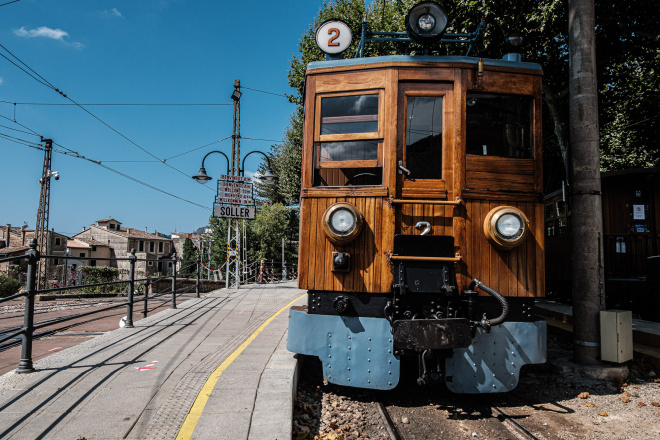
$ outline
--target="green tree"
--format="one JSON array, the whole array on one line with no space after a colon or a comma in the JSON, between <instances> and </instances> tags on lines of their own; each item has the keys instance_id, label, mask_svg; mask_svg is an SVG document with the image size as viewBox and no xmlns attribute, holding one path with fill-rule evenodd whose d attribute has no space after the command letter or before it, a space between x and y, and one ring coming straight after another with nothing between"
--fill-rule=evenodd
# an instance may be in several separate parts
<instances>
[{"instance_id":1,"label":"green tree","mask_svg":"<svg viewBox=\"0 0 660 440\"><path fill-rule=\"evenodd\" d=\"M194 246L193 242L188 236L184 241L182 252L182 260L185 262L182 262L179 271L181 272L181 276L184 276L189 278L196 277L197 267L196 258L197 260L197 251Z\"/></svg>"},{"instance_id":2,"label":"green tree","mask_svg":"<svg viewBox=\"0 0 660 440\"><path fill-rule=\"evenodd\" d=\"M227 220L223 218L217 218L213 216L209 218L209 225L211 230L210 237L212 241L211 246L211 261L209 269L216 270L222 267L227 260Z\"/></svg>"},{"instance_id":3,"label":"green tree","mask_svg":"<svg viewBox=\"0 0 660 440\"><path fill-rule=\"evenodd\" d=\"M643 166L658 166L660 162L658 136L660 128L659 106L660 102L657 69L660 53L660 39L657 29L657 16L648 12L656 9L655 3L650 0L629 1L596 1L596 40L599 88L602 164L603 170ZM565 178L568 155L568 17L566 0L521 0L514 2L494 2L486 0L449 0L441 2L449 14L448 32L472 32L483 17L486 27L481 39L474 47L472 56L500 59L505 52L504 37L515 31L524 36L526 45L519 49L524 60L541 64L544 70L543 93L544 162L546 191L555 190ZM367 8L362 0L325 1L313 22L303 34L288 72L289 85L296 90L290 97L291 102L301 105L307 63L325 58L314 42L315 31L319 24L330 18L342 19L352 28L356 38L345 56L353 56L360 36L362 16L366 11L370 29L382 31L403 31L406 12L418 1L400 0L386 0L371 2ZM370 43L366 48L366 56L386 55L408 51L414 54L418 47L404 43ZM465 53L464 45L440 45L431 52L438 55L456 55ZM295 159L303 145L300 139L290 138L299 147L275 150L274 155ZM300 107L294 113L290 127L302 120Z\"/></svg>"},{"instance_id":4,"label":"green tree","mask_svg":"<svg viewBox=\"0 0 660 440\"><path fill-rule=\"evenodd\" d=\"M250 228L253 235L253 240L251 241L253 256L254 260L268 260L281 261L281 252L282 240L288 241L290 238L291 223L293 223L291 211L281 203L263 206L250 224ZM291 254L285 258L289 261L293 258Z\"/></svg>"},{"instance_id":5,"label":"green tree","mask_svg":"<svg viewBox=\"0 0 660 440\"><path fill-rule=\"evenodd\" d=\"M18 293L23 284L17 280L13 278L0 274L0 298L12 295Z\"/></svg>"}]
</instances>

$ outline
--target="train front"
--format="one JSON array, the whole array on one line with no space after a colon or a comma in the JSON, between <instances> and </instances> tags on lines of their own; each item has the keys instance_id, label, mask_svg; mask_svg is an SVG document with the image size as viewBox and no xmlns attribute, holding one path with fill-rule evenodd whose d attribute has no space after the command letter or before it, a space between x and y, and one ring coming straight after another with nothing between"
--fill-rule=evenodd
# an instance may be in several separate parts
<instances>
[{"instance_id":1,"label":"train front","mask_svg":"<svg viewBox=\"0 0 660 440\"><path fill-rule=\"evenodd\" d=\"M417 361L419 385L443 381L453 393L505 392L515 388L522 365L546 362L546 326L534 316L534 299L544 295L541 121L541 67L508 53L504 60L425 55L345 58L333 54L327 61L309 63L306 80L302 175L299 274L299 287L308 290L308 306L290 310L288 350L321 358L325 379L335 384L374 389L393 389L400 381L402 358ZM476 39L479 33L450 35L427 24L442 22L444 10L433 2L423 2L412 8L407 17L408 35L424 41L424 25L436 38ZM344 23L326 21L317 32L317 44L331 53L350 31ZM376 34L363 31L360 49Z\"/></svg>"}]
</instances>

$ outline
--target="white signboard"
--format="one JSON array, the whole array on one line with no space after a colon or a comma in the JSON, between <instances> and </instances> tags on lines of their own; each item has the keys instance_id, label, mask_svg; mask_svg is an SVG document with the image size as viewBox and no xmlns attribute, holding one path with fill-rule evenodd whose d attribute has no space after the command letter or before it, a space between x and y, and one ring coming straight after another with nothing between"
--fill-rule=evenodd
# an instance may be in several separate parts
<instances>
[{"instance_id":1,"label":"white signboard","mask_svg":"<svg viewBox=\"0 0 660 440\"><path fill-rule=\"evenodd\" d=\"M218 185L216 203L236 205L254 205L252 186L250 179L242 176L234 176L222 175Z\"/></svg>"},{"instance_id":2,"label":"white signboard","mask_svg":"<svg viewBox=\"0 0 660 440\"><path fill-rule=\"evenodd\" d=\"M249 207L230 206L218 205L214 205L214 216L217 217L227 218L248 219L254 219L255 215L255 208Z\"/></svg>"},{"instance_id":3,"label":"white signboard","mask_svg":"<svg viewBox=\"0 0 660 440\"><path fill-rule=\"evenodd\" d=\"M636 220L645 220L645 205L633 205L633 219Z\"/></svg>"},{"instance_id":4,"label":"white signboard","mask_svg":"<svg viewBox=\"0 0 660 440\"><path fill-rule=\"evenodd\" d=\"M316 42L318 47L326 54L338 54L349 48L352 40L352 33L350 27L344 22L340 20L329 20L321 24L316 33Z\"/></svg>"}]
</instances>

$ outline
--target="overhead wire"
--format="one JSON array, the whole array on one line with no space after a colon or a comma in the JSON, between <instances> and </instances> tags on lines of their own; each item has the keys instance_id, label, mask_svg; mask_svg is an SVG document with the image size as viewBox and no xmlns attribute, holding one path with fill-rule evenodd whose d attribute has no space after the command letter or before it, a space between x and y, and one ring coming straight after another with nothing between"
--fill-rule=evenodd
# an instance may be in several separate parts
<instances>
[{"instance_id":1,"label":"overhead wire","mask_svg":"<svg viewBox=\"0 0 660 440\"><path fill-rule=\"evenodd\" d=\"M57 143L53 144L63 149L53 148L52 152L84 160L100 166L105 169L144 186L195 206L202 208L206 210L212 210L208 206L202 205L171 193L120 171L105 165L100 161L88 158L69 148L63 146ZM20 145L44 151L44 147L40 145L32 143L29 141L14 137L1 133L0 134L0 138L16 143ZM29 130L35 132L27 127L23 126Z\"/></svg>"},{"instance_id":2,"label":"overhead wire","mask_svg":"<svg viewBox=\"0 0 660 440\"><path fill-rule=\"evenodd\" d=\"M20 1L21 0L14 0L1 4L0 5L1 6L3 6L13 3Z\"/></svg>"},{"instance_id":3,"label":"overhead wire","mask_svg":"<svg viewBox=\"0 0 660 440\"><path fill-rule=\"evenodd\" d=\"M229 106L234 105L227 103L85 103L81 104L73 103L50 103L28 102L13 102L0 100L0 102L16 105L54 106L75 106L79 105L90 106Z\"/></svg>"},{"instance_id":4,"label":"overhead wire","mask_svg":"<svg viewBox=\"0 0 660 440\"><path fill-rule=\"evenodd\" d=\"M189 178L190 176L186 173L166 163L166 161L161 159L123 134L90 111L53 85L8 50L4 45L0 44L0 48L4 49L8 53L33 73L34 75L31 74L12 61L3 54L0 54L2 56L31 77L43 85L56 91L62 96L70 101L99 122L134 146L141 150L148 155L159 161L171 169ZM209 187L204 187L211 191L215 191Z\"/></svg>"},{"instance_id":5,"label":"overhead wire","mask_svg":"<svg viewBox=\"0 0 660 440\"><path fill-rule=\"evenodd\" d=\"M184 155L198 150L209 146L223 141L228 139L232 137L233 136L229 136L224 138L196 148L190 150L168 158L164 159L163 161L171 160L171 159L179 157Z\"/></svg>"},{"instance_id":6,"label":"overhead wire","mask_svg":"<svg viewBox=\"0 0 660 440\"><path fill-rule=\"evenodd\" d=\"M275 93L261 90L256 89L243 86L242 86L239 88L255 91L261 93L267 94L271 95L284 97L288 99L288 97L284 94Z\"/></svg>"}]
</instances>

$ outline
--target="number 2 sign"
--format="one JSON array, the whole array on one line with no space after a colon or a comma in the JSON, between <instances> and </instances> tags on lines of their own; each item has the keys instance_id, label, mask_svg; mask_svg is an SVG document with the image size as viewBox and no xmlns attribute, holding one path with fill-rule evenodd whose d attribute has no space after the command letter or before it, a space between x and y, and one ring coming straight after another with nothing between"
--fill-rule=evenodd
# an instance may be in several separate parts
<instances>
[{"instance_id":1,"label":"number 2 sign","mask_svg":"<svg viewBox=\"0 0 660 440\"><path fill-rule=\"evenodd\" d=\"M326 54L338 54L349 48L352 40L352 33L350 27L344 22L340 20L328 20L320 25L316 33L316 42L318 47Z\"/></svg>"}]
</instances>

